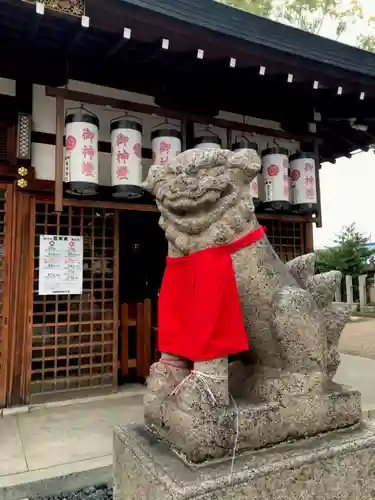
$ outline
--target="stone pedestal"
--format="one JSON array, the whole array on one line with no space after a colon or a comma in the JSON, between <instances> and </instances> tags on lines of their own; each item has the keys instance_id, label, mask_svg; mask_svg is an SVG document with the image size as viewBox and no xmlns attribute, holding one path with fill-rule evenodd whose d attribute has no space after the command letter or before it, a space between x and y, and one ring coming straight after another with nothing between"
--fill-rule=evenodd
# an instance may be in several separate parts
<instances>
[{"instance_id":1,"label":"stone pedestal","mask_svg":"<svg viewBox=\"0 0 375 500\"><path fill-rule=\"evenodd\" d=\"M257 404L250 404L245 400L238 399L235 406L224 410L220 407L208 406L205 411L195 412L188 408L184 411L180 409L172 398L159 405L162 418L159 422L151 421L149 411L145 412L145 424L155 435L165 441L188 462L198 463L231 456L237 433L237 450L239 454L244 451L264 448L293 439L307 438L331 431L346 428L358 423L361 418L361 396L359 391L331 383L326 391L317 394L295 395L284 396L282 401ZM273 381L275 388L282 379ZM305 378L301 377L301 385ZM292 388L292 380L288 379ZM263 380L263 387L267 381Z\"/></svg>"},{"instance_id":2,"label":"stone pedestal","mask_svg":"<svg viewBox=\"0 0 375 500\"><path fill-rule=\"evenodd\" d=\"M163 442L158 440L142 426L138 425L117 427L114 432L114 468L115 500L249 500L316 500L320 499L355 500L369 500L375 498L375 425L366 422L345 430L335 431L313 438L277 445L267 449L242 454L235 459L233 472L230 476L231 460L219 460L208 465L194 466L185 463Z\"/></svg>"}]
</instances>

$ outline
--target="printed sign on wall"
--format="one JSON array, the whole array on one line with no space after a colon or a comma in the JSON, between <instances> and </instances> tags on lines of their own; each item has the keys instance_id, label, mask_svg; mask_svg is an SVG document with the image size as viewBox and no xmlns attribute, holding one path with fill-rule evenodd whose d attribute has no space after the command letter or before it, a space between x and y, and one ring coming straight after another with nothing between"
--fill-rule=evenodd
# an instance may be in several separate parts
<instances>
[{"instance_id":1,"label":"printed sign on wall","mask_svg":"<svg viewBox=\"0 0 375 500\"><path fill-rule=\"evenodd\" d=\"M83 285L83 238L80 236L66 236L40 235L39 272L39 287L38 291L39 295L58 295L81 294Z\"/></svg>"}]
</instances>

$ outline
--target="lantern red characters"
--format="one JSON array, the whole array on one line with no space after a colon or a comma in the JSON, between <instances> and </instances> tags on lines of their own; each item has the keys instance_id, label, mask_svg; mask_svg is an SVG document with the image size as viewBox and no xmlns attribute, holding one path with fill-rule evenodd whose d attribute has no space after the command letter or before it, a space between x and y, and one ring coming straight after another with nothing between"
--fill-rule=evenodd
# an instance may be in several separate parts
<instances>
[{"instance_id":1,"label":"lantern red characters","mask_svg":"<svg viewBox=\"0 0 375 500\"><path fill-rule=\"evenodd\" d=\"M258 207L260 203L259 190L262 178L260 171L255 178L251 181L250 186L250 191L253 201L255 207ZM237 151L241 149L254 149L258 154L258 147L257 143L249 141L245 135L240 137L236 138L236 142L232 146L232 151Z\"/></svg>"},{"instance_id":2,"label":"lantern red characters","mask_svg":"<svg viewBox=\"0 0 375 500\"><path fill-rule=\"evenodd\" d=\"M98 143L99 119L92 113L82 108L67 113L65 120L65 166L64 177L65 189L67 193L78 196L91 196L96 194L98 190L99 179L98 174Z\"/></svg>"},{"instance_id":3,"label":"lantern red characters","mask_svg":"<svg viewBox=\"0 0 375 500\"><path fill-rule=\"evenodd\" d=\"M182 136L180 131L175 129L160 128L156 130L152 131L151 135L152 147L153 163L162 165L167 163L174 158L181 152L182 144Z\"/></svg>"},{"instance_id":4,"label":"lantern red characters","mask_svg":"<svg viewBox=\"0 0 375 500\"><path fill-rule=\"evenodd\" d=\"M316 213L318 209L316 175L316 162L314 154L300 151L291 155L289 159L290 161L291 174L293 197L293 210L302 214L311 214Z\"/></svg>"},{"instance_id":5,"label":"lantern red characters","mask_svg":"<svg viewBox=\"0 0 375 500\"><path fill-rule=\"evenodd\" d=\"M263 194L262 207L265 211L291 211L290 194L290 169L287 149L276 146L262 151L262 173L264 184L263 188L264 190Z\"/></svg>"},{"instance_id":6,"label":"lantern red characters","mask_svg":"<svg viewBox=\"0 0 375 500\"><path fill-rule=\"evenodd\" d=\"M133 199L139 198L143 196L143 189L141 188L142 176L142 124L124 117L113 120L110 125L111 135L111 174L112 196L116 198Z\"/></svg>"}]
</instances>

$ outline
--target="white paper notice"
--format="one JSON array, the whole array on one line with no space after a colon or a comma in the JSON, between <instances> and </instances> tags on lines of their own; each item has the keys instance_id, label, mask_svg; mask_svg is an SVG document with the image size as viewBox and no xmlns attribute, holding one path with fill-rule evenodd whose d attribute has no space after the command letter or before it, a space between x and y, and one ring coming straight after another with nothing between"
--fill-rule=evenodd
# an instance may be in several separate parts
<instances>
[{"instance_id":1,"label":"white paper notice","mask_svg":"<svg viewBox=\"0 0 375 500\"><path fill-rule=\"evenodd\" d=\"M83 280L83 238L80 236L62 236L40 235L39 275L39 295L57 295L82 294Z\"/></svg>"}]
</instances>

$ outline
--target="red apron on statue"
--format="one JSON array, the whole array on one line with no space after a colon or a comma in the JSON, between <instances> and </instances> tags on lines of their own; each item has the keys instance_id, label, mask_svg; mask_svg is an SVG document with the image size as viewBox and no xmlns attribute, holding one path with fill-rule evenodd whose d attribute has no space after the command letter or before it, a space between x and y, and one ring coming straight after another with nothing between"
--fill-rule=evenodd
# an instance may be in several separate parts
<instances>
[{"instance_id":1,"label":"red apron on statue","mask_svg":"<svg viewBox=\"0 0 375 500\"><path fill-rule=\"evenodd\" d=\"M159 298L158 311L158 350L162 352L180 356L193 361L203 361L238 353L249 349L247 334L245 330L235 276L230 254L250 245L264 236L264 228L260 227L232 243L203 250L178 258L168 258Z\"/></svg>"}]
</instances>

